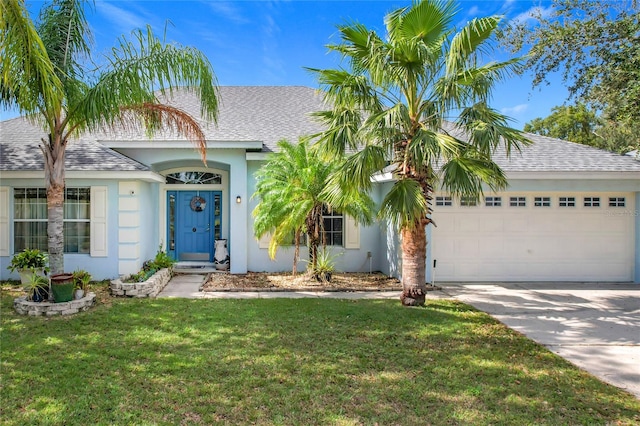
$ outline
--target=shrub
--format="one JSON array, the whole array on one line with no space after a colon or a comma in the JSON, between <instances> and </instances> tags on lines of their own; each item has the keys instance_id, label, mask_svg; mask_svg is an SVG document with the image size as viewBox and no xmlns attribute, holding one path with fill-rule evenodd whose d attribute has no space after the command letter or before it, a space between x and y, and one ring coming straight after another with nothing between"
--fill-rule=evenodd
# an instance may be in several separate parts
<instances>
[{"instance_id":1,"label":"shrub","mask_svg":"<svg viewBox=\"0 0 640 426\"><path fill-rule=\"evenodd\" d=\"M153 260L149 260L144 263L142 269L138 272L130 276L126 281L129 282L143 282L145 281L159 270L165 268L170 268L177 262L172 258L163 250L161 245Z\"/></svg>"},{"instance_id":2,"label":"shrub","mask_svg":"<svg viewBox=\"0 0 640 426\"><path fill-rule=\"evenodd\" d=\"M9 266L7 268L12 272L24 269L47 269L48 258L47 253L37 249L24 249L23 251L14 255Z\"/></svg>"}]
</instances>

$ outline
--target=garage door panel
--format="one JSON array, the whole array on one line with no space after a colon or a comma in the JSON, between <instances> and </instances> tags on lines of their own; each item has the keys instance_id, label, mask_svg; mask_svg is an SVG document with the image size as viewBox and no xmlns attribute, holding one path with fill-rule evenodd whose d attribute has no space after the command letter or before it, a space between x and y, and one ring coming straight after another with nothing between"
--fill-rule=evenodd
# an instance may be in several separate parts
<instances>
[{"instance_id":1,"label":"garage door panel","mask_svg":"<svg viewBox=\"0 0 640 426\"><path fill-rule=\"evenodd\" d=\"M477 259L479 255L479 246L480 244L478 240L473 240L469 238L462 238L454 241L454 253L458 259Z\"/></svg>"},{"instance_id":2,"label":"garage door panel","mask_svg":"<svg viewBox=\"0 0 640 426\"><path fill-rule=\"evenodd\" d=\"M496 238L493 235L492 237L482 238L479 249L479 258L488 260L495 259L501 259L504 255L504 243L502 239Z\"/></svg>"},{"instance_id":3,"label":"garage door panel","mask_svg":"<svg viewBox=\"0 0 640 426\"><path fill-rule=\"evenodd\" d=\"M500 232L504 232L504 218L498 217L494 214L486 214L482 216L480 226L480 231L485 233Z\"/></svg>"},{"instance_id":4,"label":"garage door panel","mask_svg":"<svg viewBox=\"0 0 640 426\"><path fill-rule=\"evenodd\" d=\"M533 195L527 195L527 206L492 208L482 206L474 207L452 207L446 213L446 218L435 216L438 227L432 230L432 258L438 259L437 279L444 281L539 281L557 280L578 281L629 281L633 278L634 222L632 217L608 214L606 208L586 208L581 205L583 195L575 194L577 207L558 207L558 197L552 197L552 207L533 207ZM629 201L633 203L633 194L623 194ZM599 196L605 200L609 194Z\"/></svg>"},{"instance_id":5,"label":"garage door panel","mask_svg":"<svg viewBox=\"0 0 640 426\"><path fill-rule=\"evenodd\" d=\"M609 215L604 215L604 219L600 226L604 227L611 232L624 233L628 228L628 218L623 216L611 216L610 212Z\"/></svg>"},{"instance_id":6,"label":"garage door panel","mask_svg":"<svg viewBox=\"0 0 640 426\"><path fill-rule=\"evenodd\" d=\"M456 230L464 233L477 232L480 230L479 219L477 215L473 215L461 214L456 219L455 224Z\"/></svg>"},{"instance_id":7,"label":"garage door panel","mask_svg":"<svg viewBox=\"0 0 640 426\"><path fill-rule=\"evenodd\" d=\"M528 226L527 220L524 216L512 217L507 217L504 223L504 229L506 233L511 233L515 232L519 233L522 232L527 232Z\"/></svg>"},{"instance_id":8,"label":"garage door panel","mask_svg":"<svg viewBox=\"0 0 640 426\"><path fill-rule=\"evenodd\" d=\"M473 280L474 278L479 276L479 270L477 262L467 262L463 261L461 262L457 262L454 268L455 272L457 276L461 277L462 280Z\"/></svg>"}]
</instances>

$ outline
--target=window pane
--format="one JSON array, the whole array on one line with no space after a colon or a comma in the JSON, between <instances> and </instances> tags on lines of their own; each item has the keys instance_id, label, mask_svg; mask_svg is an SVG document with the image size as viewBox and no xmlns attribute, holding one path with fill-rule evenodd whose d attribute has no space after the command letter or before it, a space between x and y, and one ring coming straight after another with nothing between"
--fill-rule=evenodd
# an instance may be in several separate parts
<instances>
[{"instance_id":1,"label":"window pane","mask_svg":"<svg viewBox=\"0 0 640 426\"><path fill-rule=\"evenodd\" d=\"M77 218L78 206L76 202L72 201L65 201L64 208L64 219L75 219Z\"/></svg>"},{"instance_id":2,"label":"window pane","mask_svg":"<svg viewBox=\"0 0 640 426\"><path fill-rule=\"evenodd\" d=\"M25 248L36 249L47 251L47 211L46 192L45 188L14 188L14 248L17 253ZM88 253L90 249L90 188L65 188L65 203L63 208L65 241L65 252Z\"/></svg>"},{"instance_id":3,"label":"window pane","mask_svg":"<svg viewBox=\"0 0 640 426\"><path fill-rule=\"evenodd\" d=\"M15 236L14 248L16 253L26 249L24 248L47 250L47 222L14 222L14 238Z\"/></svg>"},{"instance_id":4,"label":"window pane","mask_svg":"<svg viewBox=\"0 0 640 426\"><path fill-rule=\"evenodd\" d=\"M222 174L196 171L185 171L183 172L171 173L166 176L166 184L222 184Z\"/></svg>"}]
</instances>

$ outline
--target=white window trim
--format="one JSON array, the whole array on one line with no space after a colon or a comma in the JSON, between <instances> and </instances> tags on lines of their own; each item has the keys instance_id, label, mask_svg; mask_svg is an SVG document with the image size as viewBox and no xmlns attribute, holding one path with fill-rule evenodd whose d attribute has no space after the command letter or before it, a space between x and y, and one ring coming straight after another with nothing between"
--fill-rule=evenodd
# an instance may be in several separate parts
<instances>
[{"instance_id":1,"label":"white window trim","mask_svg":"<svg viewBox=\"0 0 640 426\"><path fill-rule=\"evenodd\" d=\"M92 186L90 189L90 195L91 199L90 204L90 256L95 257L108 257L108 228L107 224L108 204L108 188L105 186Z\"/></svg>"},{"instance_id":2,"label":"white window trim","mask_svg":"<svg viewBox=\"0 0 640 426\"><path fill-rule=\"evenodd\" d=\"M10 252L9 209L10 202L9 197L9 187L0 187L0 256L9 256Z\"/></svg>"}]
</instances>

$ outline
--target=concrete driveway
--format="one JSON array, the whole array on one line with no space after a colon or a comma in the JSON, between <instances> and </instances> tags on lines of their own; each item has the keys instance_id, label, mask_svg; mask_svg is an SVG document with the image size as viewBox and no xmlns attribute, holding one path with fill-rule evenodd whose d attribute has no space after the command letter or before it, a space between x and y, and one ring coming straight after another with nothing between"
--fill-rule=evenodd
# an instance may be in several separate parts
<instances>
[{"instance_id":1,"label":"concrete driveway","mask_svg":"<svg viewBox=\"0 0 640 426\"><path fill-rule=\"evenodd\" d=\"M491 315L509 327L516 330L606 382L626 390L640 398L640 285L628 284L596 283L446 283L440 284L448 295L471 305Z\"/></svg>"}]
</instances>

